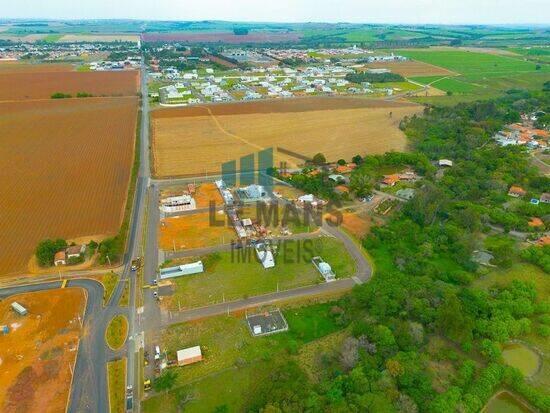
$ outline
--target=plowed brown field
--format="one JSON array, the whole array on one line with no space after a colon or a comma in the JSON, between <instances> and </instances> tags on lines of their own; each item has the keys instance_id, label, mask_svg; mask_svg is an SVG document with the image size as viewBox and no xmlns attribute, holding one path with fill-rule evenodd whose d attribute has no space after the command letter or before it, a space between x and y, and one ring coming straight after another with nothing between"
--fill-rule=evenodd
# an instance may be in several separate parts
<instances>
[{"instance_id":1,"label":"plowed brown field","mask_svg":"<svg viewBox=\"0 0 550 413\"><path fill-rule=\"evenodd\" d=\"M419 112L421 107L415 104L390 101L346 98L327 99L320 98L277 101L197 107L181 110L172 109L153 112L153 149L155 174L160 177L185 175L189 176L220 173L222 163L268 148L282 148L311 158L316 152L322 152L328 160L349 159L357 154L374 153L405 149L406 144L405 135L397 128L402 118ZM276 151L275 164L285 160L290 167L303 163L300 159Z\"/></svg>"},{"instance_id":2,"label":"plowed brown field","mask_svg":"<svg viewBox=\"0 0 550 413\"><path fill-rule=\"evenodd\" d=\"M137 92L139 79L139 72L134 70L115 72L85 72L63 71L37 72L0 72L0 101L7 101L27 99L50 99L52 94L58 92L67 93L75 97L78 92L90 93L95 96L135 96Z\"/></svg>"},{"instance_id":3,"label":"plowed brown field","mask_svg":"<svg viewBox=\"0 0 550 413\"><path fill-rule=\"evenodd\" d=\"M0 163L2 167L0 180L0 275L23 272L40 239L54 237L72 238L97 234L114 234L118 231L123 213L132 163L138 100L134 97L125 97L0 103Z\"/></svg>"},{"instance_id":4,"label":"plowed brown field","mask_svg":"<svg viewBox=\"0 0 550 413\"><path fill-rule=\"evenodd\" d=\"M85 295L83 290L79 288L62 289L16 295L0 302L0 320L10 328L10 333L0 336L0 359L2 367L0 371L0 411L7 413L23 413L40 412L45 413L64 412L68 401L71 378L69 365L74 366L80 332L80 324L77 317L82 317L85 305ZM29 313L25 316L18 315L9 307L14 300L26 307Z\"/></svg>"},{"instance_id":5,"label":"plowed brown field","mask_svg":"<svg viewBox=\"0 0 550 413\"><path fill-rule=\"evenodd\" d=\"M27 73L40 72L44 73L49 72L69 72L74 70L73 66L69 64L60 63L42 64L35 64L27 62L15 61L5 61L0 63L0 73L8 73L12 72L23 73Z\"/></svg>"},{"instance_id":6,"label":"plowed brown field","mask_svg":"<svg viewBox=\"0 0 550 413\"><path fill-rule=\"evenodd\" d=\"M398 62L381 62L371 63L366 66L369 68L384 68L391 69L392 72L399 74L405 77L421 76L450 75L455 75L457 74L444 68L422 62L408 60L410 61Z\"/></svg>"}]
</instances>

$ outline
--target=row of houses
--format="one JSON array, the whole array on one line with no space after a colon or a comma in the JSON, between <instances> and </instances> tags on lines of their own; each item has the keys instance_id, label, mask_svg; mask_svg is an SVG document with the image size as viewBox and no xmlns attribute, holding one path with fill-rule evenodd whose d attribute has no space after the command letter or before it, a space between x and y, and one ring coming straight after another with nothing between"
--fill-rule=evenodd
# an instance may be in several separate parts
<instances>
[{"instance_id":1,"label":"row of houses","mask_svg":"<svg viewBox=\"0 0 550 413\"><path fill-rule=\"evenodd\" d=\"M516 123L508 125L502 130L496 133L492 138L501 146L507 146L524 145L531 149L544 148L548 147L548 142L550 137L550 133L546 130L535 128L530 117L523 115L521 123Z\"/></svg>"}]
</instances>

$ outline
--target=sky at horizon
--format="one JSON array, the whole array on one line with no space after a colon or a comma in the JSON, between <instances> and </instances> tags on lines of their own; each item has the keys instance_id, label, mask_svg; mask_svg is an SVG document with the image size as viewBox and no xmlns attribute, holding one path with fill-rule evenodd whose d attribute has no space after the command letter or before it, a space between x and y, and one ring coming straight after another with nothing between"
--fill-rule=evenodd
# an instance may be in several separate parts
<instances>
[{"instance_id":1,"label":"sky at horizon","mask_svg":"<svg viewBox=\"0 0 550 413\"><path fill-rule=\"evenodd\" d=\"M550 1L546 0L389 0L382 2L370 0L343 0L336 2L332 0L278 0L267 3L256 0L202 0L198 1L156 0L15 0L0 0L1 18L95 19L185 20L211 20L277 22L344 22L357 23L452 24L550 24Z\"/></svg>"}]
</instances>

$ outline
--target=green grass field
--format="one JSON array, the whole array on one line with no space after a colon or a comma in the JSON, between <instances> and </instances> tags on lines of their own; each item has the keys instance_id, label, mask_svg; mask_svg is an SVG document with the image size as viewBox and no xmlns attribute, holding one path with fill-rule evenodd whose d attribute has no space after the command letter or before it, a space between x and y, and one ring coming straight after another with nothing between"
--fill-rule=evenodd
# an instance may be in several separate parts
<instances>
[{"instance_id":1,"label":"green grass field","mask_svg":"<svg viewBox=\"0 0 550 413\"><path fill-rule=\"evenodd\" d=\"M289 325L289 331L269 336L253 338L243 317L221 316L173 326L163 332L162 339L162 346L168 353L169 357L174 358L177 350L189 346L200 345L205 359L198 363L174 370L178 375L176 388L166 393L153 396L143 403L144 411L148 413L162 412L166 413L179 412L178 401L181 394L192 393L194 400L185 406L185 412L211 412L218 406L224 404L228 406L230 412L240 412L245 410L247 390L269 373L271 363L276 359L278 354L284 354L287 358L290 351L299 360L303 349L309 349L316 342L342 329L329 314L334 303L321 303L304 307L287 309L283 311Z\"/></svg>"},{"instance_id":2,"label":"green grass field","mask_svg":"<svg viewBox=\"0 0 550 413\"><path fill-rule=\"evenodd\" d=\"M64 35L58 34L49 34L41 41L43 41L47 43L55 43L59 41L63 36Z\"/></svg>"},{"instance_id":3,"label":"green grass field","mask_svg":"<svg viewBox=\"0 0 550 413\"><path fill-rule=\"evenodd\" d=\"M227 301L235 300L277 291L277 287L281 290L285 290L317 283L324 282L320 275L311 262L311 258L318 255L329 263L338 278L352 277L356 268L352 259L346 251L344 245L335 239L326 237L320 237L309 240L294 241L290 240L280 246L275 258L276 264L274 268L266 269L257 261L255 251L251 249L246 253L245 260L241 254L245 254L245 250L235 250L233 254L229 251L202 258L205 266L205 273L177 278L173 280L176 286L174 295L164 298L167 306L172 309L197 307Z\"/></svg>"},{"instance_id":4,"label":"green grass field","mask_svg":"<svg viewBox=\"0 0 550 413\"><path fill-rule=\"evenodd\" d=\"M461 94L470 94L475 93L479 90L480 86L475 84L469 83L465 81L455 78L444 78L437 80L431 84L432 87L448 92L456 93Z\"/></svg>"},{"instance_id":5,"label":"green grass field","mask_svg":"<svg viewBox=\"0 0 550 413\"><path fill-rule=\"evenodd\" d=\"M459 76L446 78L434 76L411 78L416 81L423 84L432 83L433 87L448 92L452 92L451 96L420 97L411 99L417 102L440 105L453 105L457 103L497 97L508 89L519 88L534 90L540 90L544 82L550 80L550 65L540 63L537 70L537 63L523 60L519 57L512 57L483 53L460 51L430 51L406 50L399 52L413 59L447 68L460 74Z\"/></svg>"},{"instance_id":6,"label":"green grass field","mask_svg":"<svg viewBox=\"0 0 550 413\"><path fill-rule=\"evenodd\" d=\"M532 72L536 72L536 64L513 57L483 53L463 51L429 51L407 50L399 50L398 53L413 59L445 68L466 76L471 80L503 76L502 75Z\"/></svg>"},{"instance_id":7,"label":"green grass field","mask_svg":"<svg viewBox=\"0 0 550 413\"><path fill-rule=\"evenodd\" d=\"M372 84L377 88L390 88L397 89L400 91L406 92L411 91L416 91L422 89L420 86L407 81L402 81L404 82L394 82L376 83Z\"/></svg>"}]
</instances>

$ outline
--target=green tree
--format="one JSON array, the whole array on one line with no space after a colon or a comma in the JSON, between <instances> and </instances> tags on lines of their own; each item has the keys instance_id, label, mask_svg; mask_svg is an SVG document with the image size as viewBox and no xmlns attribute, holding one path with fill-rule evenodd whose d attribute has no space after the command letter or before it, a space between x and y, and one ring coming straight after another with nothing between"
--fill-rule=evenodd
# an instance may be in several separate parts
<instances>
[{"instance_id":1,"label":"green tree","mask_svg":"<svg viewBox=\"0 0 550 413\"><path fill-rule=\"evenodd\" d=\"M54 240L47 239L40 242L37 247L35 252L39 265L44 266L49 266L53 265L54 261L54 257L57 252L67 247L68 246L66 241L62 239L58 239Z\"/></svg>"},{"instance_id":2,"label":"green tree","mask_svg":"<svg viewBox=\"0 0 550 413\"><path fill-rule=\"evenodd\" d=\"M314 155L312 159L312 163L315 165L322 165L326 164L327 161L325 156L321 153L318 153Z\"/></svg>"},{"instance_id":3,"label":"green tree","mask_svg":"<svg viewBox=\"0 0 550 413\"><path fill-rule=\"evenodd\" d=\"M166 370L157 378L153 382L153 387L155 391L159 392L163 392L172 389L175 384L177 378L177 374L172 370Z\"/></svg>"}]
</instances>

